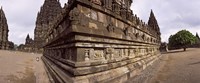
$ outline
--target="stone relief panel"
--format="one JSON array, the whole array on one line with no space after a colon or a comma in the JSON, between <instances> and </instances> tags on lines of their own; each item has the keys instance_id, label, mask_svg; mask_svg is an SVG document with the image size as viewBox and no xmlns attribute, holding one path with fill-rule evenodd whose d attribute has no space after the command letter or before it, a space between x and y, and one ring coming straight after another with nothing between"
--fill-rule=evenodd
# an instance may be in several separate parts
<instances>
[{"instance_id":1,"label":"stone relief panel","mask_svg":"<svg viewBox=\"0 0 200 83\"><path fill-rule=\"evenodd\" d=\"M94 54L93 58L94 60L98 60L105 59L104 54L104 50L99 49L95 49L97 50L94 50Z\"/></svg>"},{"instance_id":2,"label":"stone relief panel","mask_svg":"<svg viewBox=\"0 0 200 83\"><path fill-rule=\"evenodd\" d=\"M72 55L71 49L65 49L65 59L70 60L72 60L71 53Z\"/></svg>"},{"instance_id":3,"label":"stone relief panel","mask_svg":"<svg viewBox=\"0 0 200 83\"><path fill-rule=\"evenodd\" d=\"M78 24L84 26L88 26L89 24L89 20L83 13L82 14L78 8L74 8L74 9L70 11L69 16L70 16L69 19L70 19L72 24L76 24L77 25Z\"/></svg>"},{"instance_id":4,"label":"stone relief panel","mask_svg":"<svg viewBox=\"0 0 200 83\"><path fill-rule=\"evenodd\" d=\"M149 54L155 53L156 48L134 48L130 49L122 48L111 48L99 49L95 49L91 48L89 49L85 49L85 61L98 60L111 60L116 59L129 57L130 58L141 57L145 56Z\"/></svg>"},{"instance_id":5,"label":"stone relief panel","mask_svg":"<svg viewBox=\"0 0 200 83\"><path fill-rule=\"evenodd\" d=\"M115 51L114 58L118 58L122 57L121 53L121 49L115 49Z\"/></svg>"},{"instance_id":6,"label":"stone relief panel","mask_svg":"<svg viewBox=\"0 0 200 83\"><path fill-rule=\"evenodd\" d=\"M102 4L101 0L90 0L91 2L98 5L102 5Z\"/></svg>"},{"instance_id":7,"label":"stone relief panel","mask_svg":"<svg viewBox=\"0 0 200 83\"><path fill-rule=\"evenodd\" d=\"M85 61L89 61L90 59L89 52L91 51L88 49L86 49L85 52L84 56L85 54Z\"/></svg>"},{"instance_id":8,"label":"stone relief panel","mask_svg":"<svg viewBox=\"0 0 200 83\"><path fill-rule=\"evenodd\" d=\"M139 50L140 52L139 48L136 48L135 51L135 56L138 57L139 55Z\"/></svg>"},{"instance_id":9,"label":"stone relief panel","mask_svg":"<svg viewBox=\"0 0 200 83\"><path fill-rule=\"evenodd\" d=\"M89 18L91 17L91 9L87 8L88 7L81 6L81 12L84 13L85 16Z\"/></svg>"},{"instance_id":10,"label":"stone relief panel","mask_svg":"<svg viewBox=\"0 0 200 83\"><path fill-rule=\"evenodd\" d=\"M129 57L133 58L134 56L135 58L135 49L129 49Z\"/></svg>"},{"instance_id":11,"label":"stone relief panel","mask_svg":"<svg viewBox=\"0 0 200 83\"><path fill-rule=\"evenodd\" d=\"M112 10L112 6L113 0L102 0L103 2L103 6L108 9L111 10Z\"/></svg>"},{"instance_id":12,"label":"stone relief panel","mask_svg":"<svg viewBox=\"0 0 200 83\"><path fill-rule=\"evenodd\" d=\"M130 36L132 34L133 30L130 26L126 28L125 28L124 32L126 36Z\"/></svg>"},{"instance_id":13,"label":"stone relief panel","mask_svg":"<svg viewBox=\"0 0 200 83\"><path fill-rule=\"evenodd\" d=\"M108 60L112 60L114 58L114 54L115 50L114 48L106 48L105 52L106 54L105 53L105 58Z\"/></svg>"},{"instance_id":14,"label":"stone relief panel","mask_svg":"<svg viewBox=\"0 0 200 83\"><path fill-rule=\"evenodd\" d=\"M135 30L133 27L128 26L124 31L125 34L128 39L136 40L134 39L136 39Z\"/></svg>"},{"instance_id":15,"label":"stone relief panel","mask_svg":"<svg viewBox=\"0 0 200 83\"><path fill-rule=\"evenodd\" d=\"M111 22L109 25L108 23L107 30L110 32L114 32L115 31L115 27Z\"/></svg>"},{"instance_id":16,"label":"stone relief panel","mask_svg":"<svg viewBox=\"0 0 200 83\"><path fill-rule=\"evenodd\" d=\"M53 33L53 34L55 38L58 34L58 31L55 29L54 28Z\"/></svg>"},{"instance_id":17,"label":"stone relief panel","mask_svg":"<svg viewBox=\"0 0 200 83\"><path fill-rule=\"evenodd\" d=\"M86 49L85 52L85 61L92 60L100 60L105 59L104 54L104 50L102 49Z\"/></svg>"},{"instance_id":18,"label":"stone relief panel","mask_svg":"<svg viewBox=\"0 0 200 83\"><path fill-rule=\"evenodd\" d=\"M124 49L124 56L122 57L128 57L129 55L129 50L128 49Z\"/></svg>"},{"instance_id":19,"label":"stone relief panel","mask_svg":"<svg viewBox=\"0 0 200 83\"><path fill-rule=\"evenodd\" d=\"M120 14L121 5L121 1L120 3L121 0L114 0L112 7L112 9L116 14Z\"/></svg>"},{"instance_id":20,"label":"stone relief panel","mask_svg":"<svg viewBox=\"0 0 200 83\"><path fill-rule=\"evenodd\" d=\"M75 8L74 9L70 11L69 16L70 16L70 20L75 21L79 21L80 16L80 12L79 9ZM77 22L77 24L78 24L78 23Z\"/></svg>"}]
</instances>

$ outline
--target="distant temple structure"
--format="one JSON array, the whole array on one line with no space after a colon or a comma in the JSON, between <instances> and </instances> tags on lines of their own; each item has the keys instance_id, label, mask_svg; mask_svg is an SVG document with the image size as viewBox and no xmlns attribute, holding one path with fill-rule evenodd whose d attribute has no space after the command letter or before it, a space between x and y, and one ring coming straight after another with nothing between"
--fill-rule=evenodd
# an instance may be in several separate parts
<instances>
[{"instance_id":1,"label":"distant temple structure","mask_svg":"<svg viewBox=\"0 0 200 83\"><path fill-rule=\"evenodd\" d=\"M34 42L32 38L30 38L29 34L28 34L25 40L25 44L22 44L18 46L17 50L27 52L35 52L33 51L34 49Z\"/></svg>"},{"instance_id":2,"label":"distant temple structure","mask_svg":"<svg viewBox=\"0 0 200 83\"><path fill-rule=\"evenodd\" d=\"M62 9L61 5L60 4L59 0L45 0L43 5L41 6L40 10L37 14L36 25L34 32L34 39L32 40L29 36L28 34L25 41L25 44L21 44L18 48L20 51L31 52L42 53L43 51L43 47L45 44L46 37L45 36L50 28L49 27L50 23L51 25L53 21L53 19L54 21L57 16L57 15L61 13Z\"/></svg>"},{"instance_id":3,"label":"distant temple structure","mask_svg":"<svg viewBox=\"0 0 200 83\"><path fill-rule=\"evenodd\" d=\"M45 0L43 5L37 15L36 26L34 32L34 51L36 51L37 53L37 51L41 52L43 51L42 49L45 43L45 33L46 35L49 29L48 25L50 25L51 24L54 19L55 21L56 16L60 13L61 13L62 8L59 1L57 0Z\"/></svg>"},{"instance_id":4,"label":"distant temple structure","mask_svg":"<svg viewBox=\"0 0 200 83\"><path fill-rule=\"evenodd\" d=\"M133 1L131 0L68 0L68 2L63 9L55 19L48 25L43 25L48 27L48 31L45 32L45 36L38 30L34 33L40 33L36 36L44 37L46 43L44 47L44 52L42 58L46 66L47 71L49 75L50 80L53 83L121 83L125 82L138 74L143 70L150 65L159 58L160 53L159 49L161 42L160 34L160 29L154 14L152 10L149 18L148 25L138 18L136 14L135 16L130 8ZM36 29L44 29L42 28L38 28L42 25L39 22Z\"/></svg>"},{"instance_id":5,"label":"distant temple structure","mask_svg":"<svg viewBox=\"0 0 200 83\"><path fill-rule=\"evenodd\" d=\"M8 33L9 31L6 17L2 7L1 6L0 13L0 49L6 50L14 48L14 44L8 40Z\"/></svg>"}]
</instances>

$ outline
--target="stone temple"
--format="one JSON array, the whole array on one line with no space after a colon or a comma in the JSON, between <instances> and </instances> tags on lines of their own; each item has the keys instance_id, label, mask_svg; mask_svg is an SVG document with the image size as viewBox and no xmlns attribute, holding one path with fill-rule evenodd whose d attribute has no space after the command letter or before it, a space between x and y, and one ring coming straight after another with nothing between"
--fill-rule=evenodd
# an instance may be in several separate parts
<instances>
[{"instance_id":1,"label":"stone temple","mask_svg":"<svg viewBox=\"0 0 200 83\"><path fill-rule=\"evenodd\" d=\"M8 41L8 33L9 31L6 17L2 7L1 6L0 13L0 49L6 50L10 49L14 47L14 44L12 42Z\"/></svg>"},{"instance_id":2,"label":"stone temple","mask_svg":"<svg viewBox=\"0 0 200 83\"><path fill-rule=\"evenodd\" d=\"M121 83L125 82L138 74L148 66L158 59L160 55L159 49L161 41L160 35L161 35L159 27L156 19L152 10L149 18L148 25L142 21L134 14L130 8L133 0L68 0L68 4L66 4L62 11L52 23L53 24L48 25L49 29L46 35L45 34L46 43L44 47L44 52L42 58L46 66L47 71L49 75L50 80L54 83L117 83Z\"/></svg>"},{"instance_id":3,"label":"stone temple","mask_svg":"<svg viewBox=\"0 0 200 83\"><path fill-rule=\"evenodd\" d=\"M34 45L33 47L37 53L37 51L41 52L43 51L42 48L44 46L45 42L45 34L47 34L47 32L49 29L48 25L51 24L51 23L58 14L62 12L61 11L62 8L59 1L57 0L45 0L43 5L37 15L36 26L34 32Z\"/></svg>"}]
</instances>

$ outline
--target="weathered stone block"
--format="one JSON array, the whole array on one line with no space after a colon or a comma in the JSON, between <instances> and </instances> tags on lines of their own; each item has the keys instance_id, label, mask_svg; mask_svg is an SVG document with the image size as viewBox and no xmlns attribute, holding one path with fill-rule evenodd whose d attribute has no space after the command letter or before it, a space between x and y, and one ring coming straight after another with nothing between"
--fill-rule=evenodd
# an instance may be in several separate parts
<instances>
[{"instance_id":1,"label":"weathered stone block","mask_svg":"<svg viewBox=\"0 0 200 83\"><path fill-rule=\"evenodd\" d=\"M98 12L98 17L99 21L103 23L107 23L106 17L105 14L104 14L100 12Z\"/></svg>"},{"instance_id":2,"label":"weathered stone block","mask_svg":"<svg viewBox=\"0 0 200 83\"><path fill-rule=\"evenodd\" d=\"M95 10L91 10L91 18L94 20L98 20L98 16L96 11Z\"/></svg>"},{"instance_id":3,"label":"weathered stone block","mask_svg":"<svg viewBox=\"0 0 200 83\"><path fill-rule=\"evenodd\" d=\"M81 12L83 12L85 16L87 16L89 19L91 16L91 12L89 8L82 6Z\"/></svg>"},{"instance_id":4,"label":"weathered stone block","mask_svg":"<svg viewBox=\"0 0 200 83\"><path fill-rule=\"evenodd\" d=\"M97 25L95 23L89 22L89 28L96 29L98 29Z\"/></svg>"}]
</instances>

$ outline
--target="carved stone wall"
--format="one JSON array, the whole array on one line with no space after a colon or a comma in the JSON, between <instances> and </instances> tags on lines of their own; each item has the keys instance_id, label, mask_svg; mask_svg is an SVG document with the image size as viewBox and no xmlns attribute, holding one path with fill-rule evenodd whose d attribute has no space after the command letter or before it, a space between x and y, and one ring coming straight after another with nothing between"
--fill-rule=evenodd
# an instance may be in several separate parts
<instances>
[{"instance_id":1,"label":"carved stone wall","mask_svg":"<svg viewBox=\"0 0 200 83\"><path fill-rule=\"evenodd\" d=\"M34 45L30 47L35 50L31 50L37 52L41 52L43 51L42 48L44 46L45 42L45 33L46 35L49 29L49 25L53 22L52 21L56 19L56 16L60 13L61 13L62 8L61 7L60 2L57 0L44 0L44 4L41 6L40 10L37 15L36 24L36 26L34 32Z\"/></svg>"},{"instance_id":2,"label":"carved stone wall","mask_svg":"<svg viewBox=\"0 0 200 83\"><path fill-rule=\"evenodd\" d=\"M65 82L70 83L93 83L98 82L119 83L126 82L129 78L133 77L139 73L148 66L152 64L159 56L160 38L160 32L158 28L157 24L150 24L153 26L150 26L141 21L135 14L134 16L130 9L130 5L133 0L74 0L69 0L68 4L63 8L65 8L55 22L53 22L53 25L49 26L51 28L46 36L46 44L44 48L44 57L42 58L44 61L48 71L54 82L59 83ZM153 22L157 23L152 11L150 18L155 20L148 20Z\"/></svg>"}]
</instances>

